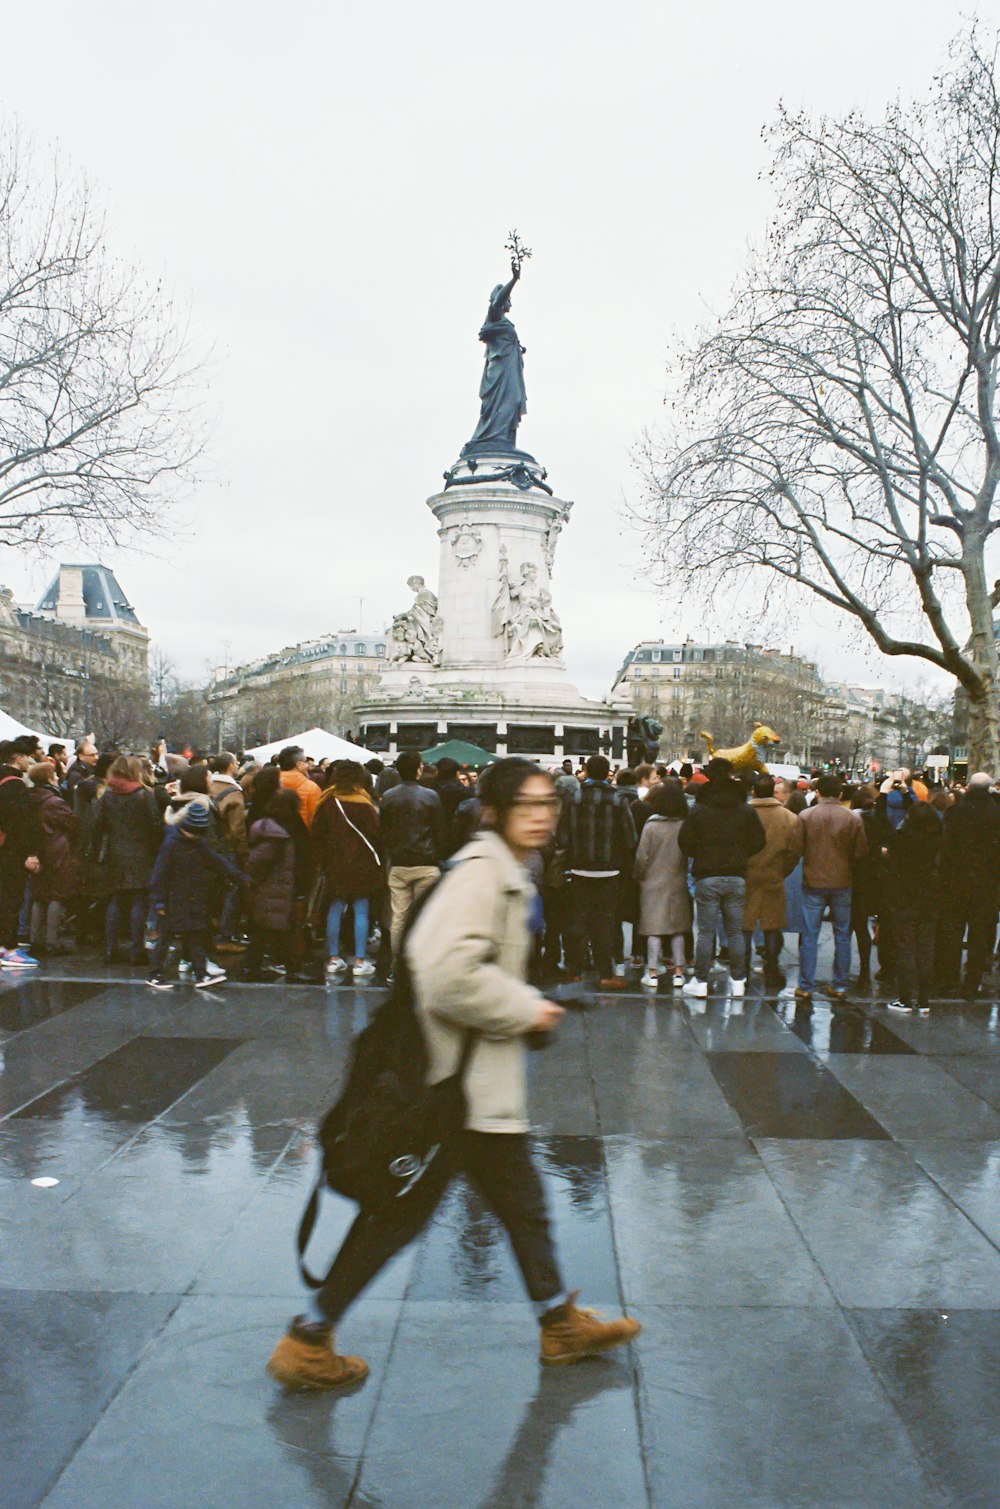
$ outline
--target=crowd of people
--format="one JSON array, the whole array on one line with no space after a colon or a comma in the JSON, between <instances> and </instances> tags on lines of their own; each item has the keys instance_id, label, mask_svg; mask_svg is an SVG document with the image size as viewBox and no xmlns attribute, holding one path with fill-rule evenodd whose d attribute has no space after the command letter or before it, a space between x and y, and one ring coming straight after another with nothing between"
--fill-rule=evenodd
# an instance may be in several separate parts
<instances>
[{"instance_id":1,"label":"crowd of people","mask_svg":"<svg viewBox=\"0 0 1000 1509\"><path fill-rule=\"evenodd\" d=\"M535 888L533 967L536 982L585 979L612 993L633 981L705 998L713 966L727 965L729 994L737 1002L758 963L767 990L784 988L783 954L797 943L796 1003L807 1010L815 990L819 929L828 917L835 938L831 1004L847 1010L850 990L868 991L876 952L880 988L899 1010L927 1011L932 997L977 996L994 956L1000 883L1000 802L986 773L950 787L895 770L876 787L825 774L792 782L757 773L738 773L721 757L705 764L612 769L604 755L541 772L552 785L552 833L524 859ZM55 955L98 947L108 964L127 959L155 989L172 989L174 968L198 987L222 983L238 954L242 980L388 982L410 910L481 826L477 777L447 758L425 767L418 752L403 751L393 764L315 761L292 745L264 766L230 752L174 754L159 740L143 755L99 751L93 739L81 739L73 751L26 736L0 746L0 969L22 972ZM857 944L859 973L851 980L852 940Z\"/></svg>"}]
</instances>

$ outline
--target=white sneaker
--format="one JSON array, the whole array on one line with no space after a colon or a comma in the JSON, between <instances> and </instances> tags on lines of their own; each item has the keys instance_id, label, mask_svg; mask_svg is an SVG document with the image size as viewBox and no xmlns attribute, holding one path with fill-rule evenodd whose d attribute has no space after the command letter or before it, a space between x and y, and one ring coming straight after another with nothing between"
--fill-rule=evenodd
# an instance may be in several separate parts
<instances>
[{"instance_id":1,"label":"white sneaker","mask_svg":"<svg viewBox=\"0 0 1000 1509\"><path fill-rule=\"evenodd\" d=\"M345 973L347 968L346 962L341 957L336 957L329 960L326 967L327 974L331 976L336 976Z\"/></svg>"},{"instance_id":2,"label":"white sneaker","mask_svg":"<svg viewBox=\"0 0 1000 1509\"><path fill-rule=\"evenodd\" d=\"M209 980L220 980L226 978L226 971L212 962L211 960L206 960L206 975Z\"/></svg>"},{"instance_id":3,"label":"white sneaker","mask_svg":"<svg viewBox=\"0 0 1000 1509\"><path fill-rule=\"evenodd\" d=\"M708 994L708 982L699 980L695 977L686 981L683 987L683 993L691 995L700 998L706 998Z\"/></svg>"},{"instance_id":4,"label":"white sneaker","mask_svg":"<svg viewBox=\"0 0 1000 1509\"><path fill-rule=\"evenodd\" d=\"M360 979L369 978L375 974L375 965L370 961L366 959L357 961L352 965L352 975L355 980Z\"/></svg>"},{"instance_id":5,"label":"white sneaker","mask_svg":"<svg viewBox=\"0 0 1000 1509\"><path fill-rule=\"evenodd\" d=\"M655 972L647 971L642 977L640 982L643 987L657 987L659 982L659 977Z\"/></svg>"},{"instance_id":6,"label":"white sneaker","mask_svg":"<svg viewBox=\"0 0 1000 1509\"><path fill-rule=\"evenodd\" d=\"M190 961L182 960L178 962L177 968L179 976L186 976L190 974L192 967Z\"/></svg>"},{"instance_id":7,"label":"white sneaker","mask_svg":"<svg viewBox=\"0 0 1000 1509\"><path fill-rule=\"evenodd\" d=\"M731 989L731 995L735 998L742 998L745 994L745 989L746 983L745 979L731 979L730 985Z\"/></svg>"}]
</instances>

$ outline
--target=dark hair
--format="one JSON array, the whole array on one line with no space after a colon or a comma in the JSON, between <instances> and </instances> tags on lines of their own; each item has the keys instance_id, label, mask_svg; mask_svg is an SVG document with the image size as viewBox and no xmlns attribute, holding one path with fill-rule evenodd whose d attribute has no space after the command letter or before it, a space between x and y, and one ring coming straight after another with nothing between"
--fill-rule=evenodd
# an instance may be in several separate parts
<instances>
[{"instance_id":1,"label":"dark hair","mask_svg":"<svg viewBox=\"0 0 1000 1509\"><path fill-rule=\"evenodd\" d=\"M454 779L457 775L459 767L458 762L449 757L444 757L436 762L436 767L440 778L444 780L449 780Z\"/></svg>"},{"instance_id":2,"label":"dark hair","mask_svg":"<svg viewBox=\"0 0 1000 1509\"><path fill-rule=\"evenodd\" d=\"M298 761L304 758L304 754L301 748L297 746L287 746L278 753L278 767L283 772L289 772L294 770Z\"/></svg>"},{"instance_id":3,"label":"dark hair","mask_svg":"<svg viewBox=\"0 0 1000 1509\"><path fill-rule=\"evenodd\" d=\"M552 784L552 778L535 763L521 756L511 756L500 759L488 766L479 776L477 794L482 804L495 810L501 820L515 801L527 779L540 775Z\"/></svg>"},{"instance_id":4,"label":"dark hair","mask_svg":"<svg viewBox=\"0 0 1000 1509\"><path fill-rule=\"evenodd\" d=\"M207 765L203 765L190 766L182 772L179 778L179 788L182 793L195 793L208 796L209 774Z\"/></svg>"},{"instance_id":5,"label":"dark hair","mask_svg":"<svg viewBox=\"0 0 1000 1509\"><path fill-rule=\"evenodd\" d=\"M617 788L632 788L637 787L638 783L637 773L634 769L626 768L618 771L615 782Z\"/></svg>"},{"instance_id":6,"label":"dark hair","mask_svg":"<svg viewBox=\"0 0 1000 1509\"><path fill-rule=\"evenodd\" d=\"M209 757L208 752L200 749L192 752L189 763L192 765L200 765L204 764L207 768Z\"/></svg>"},{"instance_id":7,"label":"dark hair","mask_svg":"<svg viewBox=\"0 0 1000 1509\"><path fill-rule=\"evenodd\" d=\"M13 741L8 740L4 740L0 742L0 764L8 765L15 752Z\"/></svg>"},{"instance_id":8,"label":"dark hair","mask_svg":"<svg viewBox=\"0 0 1000 1509\"><path fill-rule=\"evenodd\" d=\"M422 764L422 758L420 752L413 750L404 750L396 757L395 766L402 780L407 781L416 781Z\"/></svg>"},{"instance_id":9,"label":"dark hair","mask_svg":"<svg viewBox=\"0 0 1000 1509\"><path fill-rule=\"evenodd\" d=\"M807 809L808 805L806 793L797 789L792 791L785 805L786 810L797 816Z\"/></svg>"},{"instance_id":10,"label":"dark hair","mask_svg":"<svg viewBox=\"0 0 1000 1509\"><path fill-rule=\"evenodd\" d=\"M327 773L326 789L340 795L345 795L353 792L367 790L366 773L360 763L349 759L335 761L330 767Z\"/></svg>"},{"instance_id":11,"label":"dark hair","mask_svg":"<svg viewBox=\"0 0 1000 1509\"><path fill-rule=\"evenodd\" d=\"M384 764L379 758L373 758L365 763L364 769L374 776L378 776L385 768Z\"/></svg>"},{"instance_id":12,"label":"dark hair","mask_svg":"<svg viewBox=\"0 0 1000 1509\"><path fill-rule=\"evenodd\" d=\"M769 774L760 774L752 781L752 791L754 798L763 799L773 798L775 787L774 777Z\"/></svg>"},{"instance_id":13,"label":"dark hair","mask_svg":"<svg viewBox=\"0 0 1000 1509\"><path fill-rule=\"evenodd\" d=\"M855 787L851 800L851 806L853 810L868 810L875 806L878 794L875 788L868 784L860 784Z\"/></svg>"},{"instance_id":14,"label":"dark hair","mask_svg":"<svg viewBox=\"0 0 1000 1509\"><path fill-rule=\"evenodd\" d=\"M667 780L650 789L644 801L653 814L670 818L686 818L689 809L683 789L677 781Z\"/></svg>"},{"instance_id":15,"label":"dark hair","mask_svg":"<svg viewBox=\"0 0 1000 1509\"><path fill-rule=\"evenodd\" d=\"M942 821L937 811L927 803L917 801L912 803L904 821L904 825L922 836L928 836L935 832L939 836L942 832Z\"/></svg>"},{"instance_id":16,"label":"dark hair","mask_svg":"<svg viewBox=\"0 0 1000 1509\"><path fill-rule=\"evenodd\" d=\"M209 763L209 767L212 773L217 774L224 774L233 764L237 763L235 754L224 751L217 755L213 756Z\"/></svg>"},{"instance_id":17,"label":"dark hair","mask_svg":"<svg viewBox=\"0 0 1000 1509\"><path fill-rule=\"evenodd\" d=\"M50 758L57 754L65 754L66 750L66 746L62 743L55 742L50 744L48 753Z\"/></svg>"},{"instance_id":18,"label":"dark hair","mask_svg":"<svg viewBox=\"0 0 1000 1509\"><path fill-rule=\"evenodd\" d=\"M683 781L689 780L694 772L693 765L689 762L683 762L678 772L679 778Z\"/></svg>"},{"instance_id":19,"label":"dark hair","mask_svg":"<svg viewBox=\"0 0 1000 1509\"><path fill-rule=\"evenodd\" d=\"M817 793L820 797L829 798L833 797L840 798L842 791L842 782L838 776L831 774L825 774L820 776L816 784Z\"/></svg>"},{"instance_id":20,"label":"dark hair","mask_svg":"<svg viewBox=\"0 0 1000 1509\"><path fill-rule=\"evenodd\" d=\"M257 815L273 818L293 838L295 829L301 821L298 797L293 790L279 788L270 796L262 813Z\"/></svg>"},{"instance_id":21,"label":"dark hair","mask_svg":"<svg viewBox=\"0 0 1000 1509\"><path fill-rule=\"evenodd\" d=\"M732 763L723 756L713 756L704 767L704 772L709 780L722 780L731 776L732 772Z\"/></svg>"},{"instance_id":22,"label":"dark hair","mask_svg":"<svg viewBox=\"0 0 1000 1509\"><path fill-rule=\"evenodd\" d=\"M248 824L266 815L270 801L280 788L280 772L276 766L269 765L254 773L250 787L250 806L248 816ZM296 792L289 793L297 798Z\"/></svg>"},{"instance_id":23,"label":"dark hair","mask_svg":"<svg viewBox=\"0 0 1000 1509\"><path fill-rule=\"evenodd\" d=\"M606 780L610 770L610 762L605 756L598 754L590 756L586 762L586 770L588 778L598 781Z\"/></svg>"},{"instance_id":24,"label":"dark hair","mask_svg":"<svg viewBox=\"0 0 1000 1509\"><path fill-rule=\"evenodd\" d=\"M94 767L94 777L98 782L106 779L111 767L117 758L117 756L112 750L99 755Z\"/></svg>"}]
</instances>

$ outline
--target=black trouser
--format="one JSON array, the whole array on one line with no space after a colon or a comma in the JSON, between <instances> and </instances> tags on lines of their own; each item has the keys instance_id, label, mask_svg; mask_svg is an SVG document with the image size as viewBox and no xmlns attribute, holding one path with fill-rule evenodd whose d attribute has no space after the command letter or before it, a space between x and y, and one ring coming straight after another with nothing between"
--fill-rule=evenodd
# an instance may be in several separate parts
<instances>
[{"instance_id":1,"label":"black trouser","mask_svg":"<svg viewBox=\"0 0 1000 1509\"><path fill-rule=\"evenodd\" d=\"M855 888L852 893L851 928L858 946L859 958L859 980L870 980L873 941L869 924L869 899Z\"/></svg>"},{"instance_id":2,"label":"black trouser","mask_svg":"<svg viewBox=\"0 0 1000 1509\"><path fill-rule=\"evenodd\" d=\"M24 865L24 857L16 853L7 854L0 847L0 948L13 949L19 945L19 916L24 899L27 875Z\"/></svg>"},{"instance_id":3,"label":"black trouser","mask_svg":"<svg viewBox=\"0 0 1000 1509\"><path fill-rule=\"evenodd\" d=\"M779 959L783 944L783 930L764 930L764 961L765 977L771 979L780 972ZM751 972L754 932L745 932L745 970L748 978Z\"/></svg>"},{"instance_id":4,"label":"black trouser","mask_svg":"<svg viewBox=\"0 0 1000 1509\"><path fill-rule=\"evenodd\" d=\"M570 878L567 898L571 972L580 976L586 972L589 952L593 960L593 966L600 980L612 977L615 932L618 926L618 912L620 877L616 874L608 877L586 877L574 875Z\"/></svg>"},{"instance_id":5,"label":"black trouser","mask_svg":"<svg viewBox=\"0 0 1000 1509\"><path fill-rule=\"evenodd\" d=\"M249 946L244 957L247 975L258 974L264 961L265 951L269 953L273 961L283 964L287 972L294 972L294 935L291 924L283 930L263 928L252 922Z\"/></svg>"},{"instance_id":6,"label":"black trouser","mask_svg":"<svg viewBox=\"0 0 1000 1509\"><path fill-rule=\"evenodd\" d=\"M924 1007L929 1003L934 965L936 919L914 908L892 907L895 982L899 999L908 1005L919 1004Z\"/></svg>"},{"instance_id":7,"label":"black trouser","mask_svg":"<svg viewBox=\"0 0 1000 1509\"><path fill-rule=\"evenodd\" d=\"M950 990L957 985L961 972L962 937L968 930L965 987L968 991L978 989L992 956L997 926L997 900L992 894L971 896L951 894L945 902L939 918L937 934L938 959L937 972L940 983Z\"/></svg>"},{"instance_id":8,"label":"black trouser","mask_svg":"<svg viewBox=\"0 0 1000 1509\"><path fill-rule=\"evenodd\" d=\"M317 1297L324 1314L334 1324L390 1259L416 1237L431 1218L452 1178L460 1170L489 1204L506 1229L528 1293L533 1302L542 1303L563 1293L563 1284L552 1240L544 1189L530 1155L528 1140L525 1134L464 1131L456 1141L453 1152L439 1159L426 1176L429 1183L412 1205L404 1205L402 1212L375 1215L359 1212Z\"/></svg>"},{"instance_id":9,"label":"black trouser","mask_svg":"<svg viewBox=\"0 0 1000 1509\"><path fill-rule=\"evenodd\" d=\"M173 934L167 931L161 917L158 935L151 962L151 974L160 975L165 968L172 938L176 936L179 940L182 958L190 962L193 979L202 979L206 973L206 948L208 929L186 930Z\"/></svg>"},{"instance_id":10,"label":"black trouser","mask_svg":"<svg viewBox=\"0 0 1000 1509\"><path fill-rule=\"evenodd\" d=\"M553 886L542 886L540 892L542 899L544 928L542 952L544 965L551 970L557 968L561 962L566 924L566 900L571 888L564 884ZM567 939L566 955L569 959L569 948Z\"/></svg>"}]
</instances>

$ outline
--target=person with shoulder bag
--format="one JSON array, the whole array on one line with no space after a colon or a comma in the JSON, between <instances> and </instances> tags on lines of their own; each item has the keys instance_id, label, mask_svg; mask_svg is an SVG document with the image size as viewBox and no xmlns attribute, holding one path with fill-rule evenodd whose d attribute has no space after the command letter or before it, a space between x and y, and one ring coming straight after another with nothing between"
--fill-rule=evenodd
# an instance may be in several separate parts
<instances>
[{"instance_id":1,"label":"person with shoulder bag","mask_svg":"<svg viewBox=\"0 0 1000 1509\"><path fill-rule=\"evenodd\" d=\"M523 864L551 838L560 806L550 778L527 760L511 756L489 767L479 781L484 829L463 848L424 904L401 943L400 975L412 977L413 1005L426 1047L428 1086L463 1085L464 1113L445 1150L431 1149L424 1161L407 1159L406 1182L395 1199L366 1201L359 1190L360 1211L332 1266L305 1313L295 1318L271 1355L267 1371L288 1388L336 1389L362 1381L369 1369L363 1359L337 1354L332 1328L388 1261L423 1230L455 1174L462 1171L504 1223L540 1328L542 1362L564 1365L629 1342L641 1329L632 1318L604 1321L576 1305L576 1293L567 1293L554 1248L544 1190L530 1152L525 1067L526 1038L555 1030L564 1011L526 982L535 894Z\"/></svg>"},{"instance_id":2,"label":"person with shoulder bag","mask_svg":"<svg viewBox=\"0 0 1000 1509\"><path fill-rule=\"evenodd\" d=\"M311 830L312 843L324 878L328 978L335 980L346 974L348 966L340 954L340 929L346 907L353 911L354 957L352 976L355 981L373 976L375 967L367 958L370 900L382 887L382 863L378 848L379 816L365 785L365 771L356 761L336 761L328 772L328 783L317 804Z\"/></svg>"}]
</instances>

